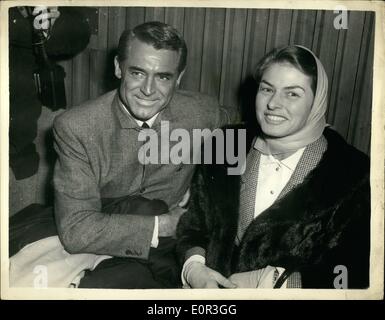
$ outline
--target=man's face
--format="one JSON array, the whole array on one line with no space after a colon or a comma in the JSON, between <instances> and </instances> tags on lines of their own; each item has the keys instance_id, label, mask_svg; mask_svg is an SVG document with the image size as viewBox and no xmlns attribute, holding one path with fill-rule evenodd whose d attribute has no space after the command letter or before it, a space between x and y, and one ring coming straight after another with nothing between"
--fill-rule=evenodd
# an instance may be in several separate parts
<instances>
[{"instance_id":1,"label":"man's face","mask_svg":"<svg viewBox=\"0 0 385 320\"><path fill-rule=\"evenodd\" d=\"M178 73L179 53L175 51L162 49L158 50L147 44L137 39L134 39L129 43L128 54L125 60L119 63L115 57L115 74L121 81L119 89L120 98L127 109L135 118L144 121L149 119L167 106L172 97L176 87L184 73Z\"/></svg>"}]
</instances>

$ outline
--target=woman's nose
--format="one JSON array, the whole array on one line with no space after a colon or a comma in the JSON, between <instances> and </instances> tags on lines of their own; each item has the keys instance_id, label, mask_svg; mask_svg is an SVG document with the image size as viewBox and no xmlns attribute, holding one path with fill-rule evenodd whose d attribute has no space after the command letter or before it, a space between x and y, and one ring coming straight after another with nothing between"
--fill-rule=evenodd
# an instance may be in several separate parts
<instances>
[{"instance_id":1,"label":"woman's nose","mask_svg":"<svg viewBox=\"0 0 385 320\"><path fill-rule=\"evenodd\" d=\"M270 99L267 104L268 109L274 110L272 109L280 108L281 106L281 100L280 96L278 92L274 92L276 93L273 93Z\"/></svg>"},{"instance_id":2,"label":"woman's nose","mask_svg":"<svg viewBox=\"0 0 385 320\"><path fill-rule=\"evenodd\" d=\"M154 93L155 92L154 79L153 77L147 77L144 82L141 88L142 93L148 96Z\"/></svg>"}]
</instances>

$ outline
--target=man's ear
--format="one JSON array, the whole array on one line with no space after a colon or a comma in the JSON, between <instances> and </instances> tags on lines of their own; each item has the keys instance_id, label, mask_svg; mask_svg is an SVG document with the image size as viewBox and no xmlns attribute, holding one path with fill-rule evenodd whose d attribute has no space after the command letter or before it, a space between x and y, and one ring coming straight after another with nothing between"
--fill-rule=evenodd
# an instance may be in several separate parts
<instances>
[{"instance_id":1,"label":"man's ear","mask_svg":"<svg viewBox=\"0 0 385 320\"><path fill-rule=\"evenodd\" d=\"M177 81L176 80L177 86L179 86L181 80L185 72L185 68L179 75Z\"/></svg>"},{"instance_id":2,"label":"man's ear","mask_svg":"<svg viewBox=\"0 0 385 320\"><path fill-rule=\"evenodd\" d=\"M119 80L120 78L121 80L122 74L121 68L119 63L118 58L116 55L114 59L115 71L115 75Z\"/></svg>"}]
</instances>

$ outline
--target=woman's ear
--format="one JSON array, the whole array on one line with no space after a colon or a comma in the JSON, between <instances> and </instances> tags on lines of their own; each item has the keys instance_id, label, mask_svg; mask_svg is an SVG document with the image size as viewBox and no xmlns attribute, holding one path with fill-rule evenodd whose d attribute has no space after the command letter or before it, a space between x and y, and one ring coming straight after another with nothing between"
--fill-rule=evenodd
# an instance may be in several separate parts
<instances>
[{"instance_id":1,"label":"woman's ear","mask_svg":"<svg viewBox=\"0 0 385 320\"><path fill-rule=\"evenodd\" d=\"M119 79L121 79L122 75L121 67L117 57L116 55L114 59L115 71L115 76Z\"/></svg>"}]
</instances>

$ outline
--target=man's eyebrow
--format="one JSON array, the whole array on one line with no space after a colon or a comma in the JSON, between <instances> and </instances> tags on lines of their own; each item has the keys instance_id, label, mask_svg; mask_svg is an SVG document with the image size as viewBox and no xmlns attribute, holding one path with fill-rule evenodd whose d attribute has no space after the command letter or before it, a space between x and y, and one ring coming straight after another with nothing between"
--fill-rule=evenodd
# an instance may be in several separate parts
<instances>
[{"instance_id":1,"label":"man's eyebrow","mask_svg":"<svg viewBox=\"0 0 385 320\"><path fill-rule=\"evenodd\" d=\"M130 66L128 67L130 71L139 71L143 73L147 73L147 71L140 67L136 66ZM157 72L156 75L163 76L173 77L175 74L176 73L168 72Z\"/></svg>"},{"instance_id":2,"label":"man's eyebrow","mask_svg":"<svg viewBox=\"0 0 385 320\"><path fill-rule=\"evenodd\" d=\"M160 72L156 74L160 76L164 76L173 77L174 75L174 73L170 72Z\"/></svg>"},{"instance_id":3,"label":"man's eyebrow","mask_svg":"<svg viewBox=\"0 0 385 320\"><path fill-rule=\"evenodd\" d=\"M139 71L145 73L147 72L143 69L139 67L135 66L129 66L129 68L128 66L129 70L134 71Z\"/></svg>"}]
</instances>

